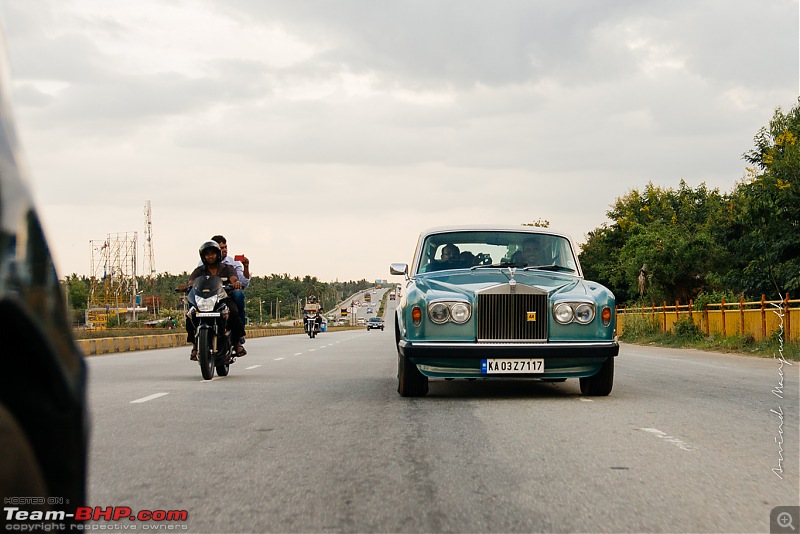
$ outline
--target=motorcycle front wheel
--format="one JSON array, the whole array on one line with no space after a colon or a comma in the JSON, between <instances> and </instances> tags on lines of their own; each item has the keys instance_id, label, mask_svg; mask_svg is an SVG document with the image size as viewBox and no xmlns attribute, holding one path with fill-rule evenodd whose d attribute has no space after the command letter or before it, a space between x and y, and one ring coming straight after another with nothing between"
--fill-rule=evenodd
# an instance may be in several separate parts
<instances>
[{"instance_id":1,"label":"motorcycle front wheel","mask_svg":"<svg viewBox=\"0 0 800 534\"><path fill-rule=\"evenodd\" d=\"M202 375L205 380L211 380L213 377L215 364L213 356L211 352L211 339L212 334L211 330L202 330L198 337L198 358Z\"/></svg>"}]
</instances>

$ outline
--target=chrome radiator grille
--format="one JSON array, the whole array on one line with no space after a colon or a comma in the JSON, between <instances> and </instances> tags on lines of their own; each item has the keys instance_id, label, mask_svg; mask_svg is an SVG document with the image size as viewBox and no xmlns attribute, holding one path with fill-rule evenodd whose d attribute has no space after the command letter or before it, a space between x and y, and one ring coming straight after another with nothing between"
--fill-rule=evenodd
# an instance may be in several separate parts
<instances>
[{"instance_id":1,"label":"chrome radiator grille","mask_svg":"<svg viewBox=\"0 0 800 534\"><path fill-rule=\"evenodd\" d=\"M546 341L548 319L546 294L479 294L477 304L477 342L489 342ZM528 319L529 312L535 312L535 321Z\"/></svg>"}]
</instances>

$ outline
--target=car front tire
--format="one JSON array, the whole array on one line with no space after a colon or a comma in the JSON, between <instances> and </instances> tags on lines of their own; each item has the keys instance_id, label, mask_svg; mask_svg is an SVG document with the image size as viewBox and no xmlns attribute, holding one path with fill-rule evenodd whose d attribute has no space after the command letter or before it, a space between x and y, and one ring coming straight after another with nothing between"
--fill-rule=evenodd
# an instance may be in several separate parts
<instances>
[{"instance_id":1,"label":"car front tire","mask_svg":"<svg viewBox=\"0 0 800 534\"><path fill-rule=\"evenodd\" d=\"M421 397L427 395L428 391L428 378L419 371L415 364L406 357L398 353L398 393L404 397Z\"/></svg>"},{"instance_id":2,"label":"car front tire","mask_svg":"<svg viewBox=\"0 0 800 534\"><path fill-rule=\"evenodd\" d=\"M429 387L428 381L428 377L422 374L414 363L407 357L402 354L399 347L399 329L396 324L397 355L398 357L398 393L403 397L421 397L427 395Z\"/></svg>"},{"instance_id":3,"label":"car front tire","mask_svg":"<svg viewBox=\"0 0 800 534\"><path fill-rule=\"evenodd\" d=\"M614 368L614 358L610 357L605 362L598 373L593 376L589 377L580 378L580 389L582 394L586 396L605 396L609 395L613 388Z\"/></svg>"}]
</instances>

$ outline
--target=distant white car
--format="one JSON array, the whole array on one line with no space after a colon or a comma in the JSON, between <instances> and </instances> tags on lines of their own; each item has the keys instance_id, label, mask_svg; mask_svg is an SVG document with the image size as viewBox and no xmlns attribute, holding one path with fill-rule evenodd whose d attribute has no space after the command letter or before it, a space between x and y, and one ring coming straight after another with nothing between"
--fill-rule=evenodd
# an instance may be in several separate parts
<instances>
[{"instance_id":1,"label":"distant white car","mask_svg":"<svg viewBox=\"0 0 800 534\"><path fill-rule=\"evenodd\" d=\"M366 323L366 319L364 318L358 318L357 320L357 324L360 325L365 325Z\"/></svg>"}]
</instances>

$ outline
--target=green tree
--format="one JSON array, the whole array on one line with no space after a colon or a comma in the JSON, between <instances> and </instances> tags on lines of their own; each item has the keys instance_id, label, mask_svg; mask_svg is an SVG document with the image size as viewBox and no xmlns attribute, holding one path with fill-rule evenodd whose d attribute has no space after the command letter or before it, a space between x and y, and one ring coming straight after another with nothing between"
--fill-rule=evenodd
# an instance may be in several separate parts
<instances>
[{"instance_id":1,"label":"green tree","mask_svg":"<svg viewBox=\"0 0 800 534\"><path fill-rule=\"evenodd\" d=\"M722 243L730 217L728 210L729 198L716 189L710 190L703 184L692 190L682 179L677 189L663 188L650 183L641 191L634 189L616 200L607 214L612 223L606 224L589 233L580 253L581 263L587 277L610 287L621 303L639 299L639 272L646 265L646 298L654 300L688 300L703 290L718 285L719 271L727 271L728 254Z\"/></svg>"},{"instance_id":2,"label":"green tree","mask_svg":"<svg viewBox=\"0 0 800 534\"><path fill-rule=\"evenodd\" d=\"M620 251L618 260L620 267L616 274L624 279L616 278L611 282L620 284L630 280L637 280L637 292L640 269L646 265L645 278L645 300L658 302L679 300L684 303L695 297L713 281L713 274L719 267L719 259L726 257L726 251L707 229L702 227L693 232L680 226L658 223L642 227L634 231Z\"/></svg>"},{"instance_id":3,"label":"green tree","mask_svg":"<svg viewBox=\"0 0 800 534\"><path fill-rule=\"evenodd\" d=\"M762 293L771 295L800 292L800 141L800 98L795 105L787 114L778 108L768 126L761 129L755 137L755 148L743 155L746 160L756 167L749 169L750 178L739 184L735 192L737 200L737 218L734 225L734 235L738 237L734 244L734 250L739 260L740 276L730 277L729 281L751 296L756 297Z\"/></svg>"},{"instance_id":4,"label":"green tree","mask_svg":"<svg viewBox=\"0 0 800 534\"><path fill-rule=\"evenodd\" d=\"M65 282L70 309L85 309L88 301L89 285L88 279L84 277L79 277L74 273L65 278Z\"/></svg>"}]
</instances>

